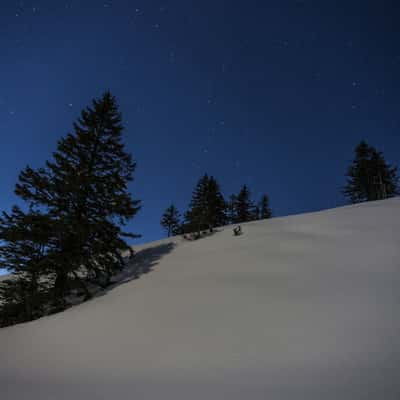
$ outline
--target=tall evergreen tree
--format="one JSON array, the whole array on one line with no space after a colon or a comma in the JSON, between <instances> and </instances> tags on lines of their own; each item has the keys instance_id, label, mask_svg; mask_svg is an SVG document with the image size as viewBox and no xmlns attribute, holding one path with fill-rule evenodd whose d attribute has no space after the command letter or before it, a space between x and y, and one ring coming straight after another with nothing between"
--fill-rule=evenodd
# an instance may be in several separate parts
<instances>
[{"instance_id":1,"label":"tall evergreen tree","mask_svg":"<svg viewBox=\"0 0 400 400\"><path fill-rule=\"evenodd\" d=\"M357 146L355 150L355 158L352 163L347 172L347 183L343 191L344 195L353 203L376 200L392 197L397 194L397 187L398 183L397 168L387 164L382 153L377 151L374 147L370 146L363 140Z\"/></svg>"},{"instance_id":2,"label":"tall evergreen tree","mask_svg":"<svg viewBox=\"0 0 400 400\"><path fill-rule=\"evenodd\" d=\"M259 219L267 219L272 217L272 212L269 205L269 198L267 195L263 195L261 198L259 205Z\"/></svg>"},{"instance_id":3,"label":"tall evergreen tree","mask_svg":"<svg viewBox=\"0 0 400 400\"><path fill-rule=\"evenodd\" d=\"M61 309L64 305L64 298L72 278L79 283L87 298L91 297L83 277L93 276L100 282L107 283L112 274L123 267L121 251L128 248L124 238L138 236L123 232L121 227L138 212L140 201L132 199L127 186L132 179L135 166L132 156L125 151L122 141L122 131L121 116L115 98L108 91L99 100L93 100L92 105L81 112L81 116L74 125L74 132L61 139L51 161L47 162L45 167L37 170L28 167L20 174L15 193L38 209L45 209L52 221L53 227L54 247L49 255L52 271L55 275L54 290L54 298L61 302Z\"/></svg>"},{"instance_id":4,"label":"tall evergreen tree","mask_svg":"<svg viewBox=\"0 0 400 400\"><path fill-rule=\"evenodd\" d=\"M179 212L173 204L171 204L165 211L162 216L161 223L161 225L167 232L168 237L179 234L180 230L181 223L180 222L180 214Z\"/></svg>"},{"instance_id":5,"label":"tall evergreen tree","mask_svg":"<svg viewBox=\"0 0 400 400\"><path fill-rule=\"evenodd\" d=\"M214 228L225 224L227 220L225 211L226 209L226 205L218 184L214 177L209 177L206 173L198 182L193 192L192 198L189 206L189 210L185 213L186 227L192 232L196 232L200 233L201 230L208 229L212 232Z\"/></svg>"},{"instance_id":6,"label":"tall evergreen tree","mask_svg":"<svg viewBox=\"0 0 400 400\"><path fill-rule=\"evenodd\" d=\"M236 223L241 223L250 221L254 219L254 206L250 198L250 192L247 185L243 185L237 197L236 204Z\"/></svg>"}]
</instances>

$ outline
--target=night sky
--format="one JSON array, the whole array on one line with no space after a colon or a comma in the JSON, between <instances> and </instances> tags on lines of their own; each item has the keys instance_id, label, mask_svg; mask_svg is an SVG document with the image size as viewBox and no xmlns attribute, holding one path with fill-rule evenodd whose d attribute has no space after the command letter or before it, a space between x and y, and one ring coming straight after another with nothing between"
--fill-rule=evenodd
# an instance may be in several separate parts
<instances>
[{"instance_id":1,"label":"night sky","mask_svg":"<svg viewBox=\"0 0 400 400\"><path fill-rule=\"evenodd\" d=\"M1 209L8 210L16 200L13 190L19 171L27 165L39 167L50 157L59 138L69 132L82 107L109 88L117 98L123 115L126 147L138 163L131 189L134 198L142 199L143 208L128 228L143 235L142 243L164 236L159 223L163 210L173 201L182 212L187 206L194 186L200 176L206 172L217 177L226 196L238 191L243 183L248 184L255 200L264 192L269 194L274 214L279 216L334 207L345 203L340 191L345 181L344 175L356 144L364 138L384 153L390 163L400 165L400 115L399 111L400 67L400 9L396 1L236 1L202 0L196 1L84 0L60 1L54 0L0 1L0 55Z\"/></svg>"}]
</instances>

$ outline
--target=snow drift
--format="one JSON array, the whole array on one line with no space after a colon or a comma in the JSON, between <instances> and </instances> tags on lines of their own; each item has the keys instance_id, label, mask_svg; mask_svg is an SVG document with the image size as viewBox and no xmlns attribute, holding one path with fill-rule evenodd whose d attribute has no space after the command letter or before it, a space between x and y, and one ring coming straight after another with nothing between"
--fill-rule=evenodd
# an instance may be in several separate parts
<instances>
[{"instance_id":1,"label":"snow drift","mask_svg":"<svg viewBox=\"0 0 400 400\"><path fill-rule=\"evenodd\" d=\"M128 399L266 399L270 400L303 399L373 399L398 400L400 396L399 308L400 302L400 199L394 199L346 207L320 212L243 224L244 235L234 237L230 227L198 241L188 242L178 238L151 243L140 247L136 263L142 274L140 279L132 279L130 268L121 278L122 282L103 295L59 314L0 330L0 396L1 400Z\"/></svg>"}]
</instances>

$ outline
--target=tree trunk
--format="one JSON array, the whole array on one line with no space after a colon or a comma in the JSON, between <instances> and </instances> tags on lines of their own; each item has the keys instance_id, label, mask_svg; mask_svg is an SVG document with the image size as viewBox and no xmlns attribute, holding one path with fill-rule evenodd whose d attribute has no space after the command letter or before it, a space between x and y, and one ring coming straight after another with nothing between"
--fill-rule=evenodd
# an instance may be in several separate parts
<instances>
[{"instance_id":1,"label":"tree trunk","mask_svg":"<svg viewBox=\"0 0 400 400\"><path fill-rule=\"evenodd\" d=\"M84 301L86 301L92 298L92 295L88 289L84 281L79 277L75 271L74 270L73 274L76 280L85 294Z\"/></svg>"}]
</instances>

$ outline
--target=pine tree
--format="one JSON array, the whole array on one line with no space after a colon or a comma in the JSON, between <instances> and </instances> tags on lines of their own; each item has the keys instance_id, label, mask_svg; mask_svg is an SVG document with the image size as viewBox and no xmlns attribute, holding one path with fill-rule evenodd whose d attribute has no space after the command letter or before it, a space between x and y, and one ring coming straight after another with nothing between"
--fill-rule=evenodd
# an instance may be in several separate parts
<instances>
[{"instance_id":1,"label":"pine tree","mask_svg":"<svg viewBox=\"0 0 400 400\"><path fill-rule=\"evenodd\" d=\"M211 176L208 183L206 203L207 209L207 214L206 212L207 220L208 227L211 233L215 227L219 227L224 225L227 223L226 210L226 203L220 190L219 185L216 180L213 176Z\"/></svg>"},{"instance_id":2,"label":"pine tree","mask_svg":"<svg viewBox=\"0 0 400 400\"><path fill-rule=\"evenodd\" d=\"M243 185L237 197L236 204L236 219L235 223L241 223L250 221L254 219L254 206L250 198L250 192L247 186Z\"/></svg>"},{"instance_id":3,"label":"pine tree","mask_svg":"<svg viewBox=\"0 0 400 400\"><path fill-rule=\"evenodd\" d=\"M48 264L47 254L51 244L51 240L49 236L50 228L50 221L47 216L31 210L25 214L20 208L14 206L11 214L4 213L0 218L0 254L1 266L13 274L11 279L0 282L0 326L5 326L19 322L29 321L41 315L46 296L47 289L45 283L40 279L47 272Z\"/></svg>"},{"instance_id":4,"label":"pine tree","mask_svg":"<svg viewBox=\"0 0 400 400\"><path fill-rule=\"evenodd\" d=\"M353 203L376 200L392 197L397 194L397 183L398 185L397 168L387 165L382 153L377 151L374 147L370 146L364 141L361 141L355 149L355 158L347 172L347 183L343 191L344 195Z\"/></svg>"},{"instance_id":5,"label":"pine tree","mask_svg":"<svg viewBox=\"0 0 400 400\"><path fill-rule=\"evenodd\" d=\"M165 211L162 216L161 222L161 226L165 229L166 229L168 237L179 234L181 225L180 222L180 214L179 212L173 204L171 204Z\"/></svg>"},{"instance_id":6,"label":"pine tree","mask_svg":"<svg viewBox=\"0 0 400 400\"><path fill-rule=\"evenodd\" d=\"M229 224L233 224L237 222L236 205L237 199L236 195L231 195L227 204L227 221Z\"/></svg>"},{"instance_id":7,"label":"pine tree","mask_svg":"<svg viewBox=\"0 0 400 400\"><path fill-rule=\"evenodd\" d=\"M188 232L197 232L199 236L201 231L207 227L206 220L206 196L209 179L208 175L206 173L198 182L192 194L192 198L189 206L189 210L185 214L185 230Z\"/></svg>"},{"instance_id":8,"label":"pine tree","mask_svg":"<svg viewBox=\"0 0 400 400\"><path fill-rule=\"evenodd\" d=\"M94 276L97 282L107 284L112 274L124 266L121 251L128 248L124 238L138 236L123 232L121 227L134 217L140 207L140 201L132 199L127 187L133 176L135 165L131 155L125 152L122 141L122 131L121 116L115 99L108 91L99 100L93 100L92 105L81 112L81 116L74 125L74 132L59 141L57 150L53 155L53 161L47 162L45 167L37 170L28 167L19 175L19 182L16 186L16 194L38 209L46 209L53 223L54 248L49 255L55 279L54 286L54 298L62 303L60 308L65 307L64 298L73 279L80 285L87 298L91 297L83 278Z\"/></svg>"},{"instance_id":9,"label":"pine tree","mask_svg":"<svg viewBox=\"0 0 400 400\"><path fill-rule=\"evenodd\" d=\"M185 215L186 225L186 229L192 232L197 232L199 236L202 230L209 229L211 233L214 228L225 224L227 220L225 211L226 209L226 205L218 184L214 177L209 177L206 173L198 182L193 192L189 208Z\"/></svg>"},{"instance_id":10,"label":"pine tree","mask_svg":"<svg viewBox=\"0 0 400 400\"><path fill-rule=\"evenodd\" d=\"M23 322L29 321L30 319L27 314L27 307L29 303L26 295L28 292L24 279L7 279L0 282L0 327L4 327Z\"/></svg>"},{"instance_id":11,"label":"pine tree","mask_svg":"<svg viewBox=\"0 0 400 400\"><path fill-rule=\"evenodd\" d=\"M252 214L252 220L259 220L260 218L260 210L259 205L255 204L253 205Z\"/></svg>"},{"instance_id":12,"label":"pine tree","mask_svg":"<svg viewBox=\"0 0 400 400\"><path fill-rule=\"evenodd\" d=\"M267 195L263 195L261 198L259 205L259 219L267 219L272 217L272 212L269 205L269 199Z\"/></svg>"}]
</instances>

